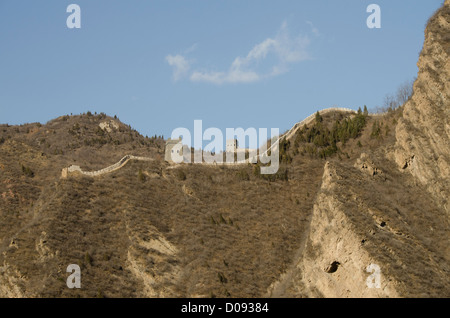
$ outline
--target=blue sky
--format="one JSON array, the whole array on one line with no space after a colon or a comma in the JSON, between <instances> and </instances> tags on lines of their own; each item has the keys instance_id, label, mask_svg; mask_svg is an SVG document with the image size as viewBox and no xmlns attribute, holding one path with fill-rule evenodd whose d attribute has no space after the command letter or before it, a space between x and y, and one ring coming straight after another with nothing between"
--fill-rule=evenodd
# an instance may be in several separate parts
<instances>
[{"instance_id":1,"label":"blue sky","mask_svg":"<svg viewBox=\"0 0 450 318\"><path fill-rule=\"evenodd\" d=\"M281 132L317 110L336 106L356 109L364 104L371 108L382 105L384 96L395 91L400 84L416 76L418 55L422 47L426 21L444 1L440 0L350 0L286 1L248 0L208 1L172 0L158 1L48 0L44 1L0 0L0 123L19 124L29 122L45 122L61 115L95 111L115 115L145 135L163 135L168 138L174 128L181 127L192 128L195 119L203 119L203 128L216 127L224 130L229 127L279 128ZM373 2L381 7L381 29L368 29L366 7ZM81 29L68 29L66 8L73 2L81 7Z\"/></svg>"}]
</instances>

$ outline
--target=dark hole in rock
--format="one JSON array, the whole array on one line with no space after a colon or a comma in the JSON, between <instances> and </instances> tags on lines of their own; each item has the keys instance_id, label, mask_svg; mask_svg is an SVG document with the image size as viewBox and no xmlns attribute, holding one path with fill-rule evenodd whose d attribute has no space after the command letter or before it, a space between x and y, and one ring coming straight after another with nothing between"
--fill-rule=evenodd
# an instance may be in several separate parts
<instances>
[{"instance_id":1,"label":"dark hole in rock","mask_svg":"<svg viewBox=\"0 0 450 318\"><path fill-rule=\"evenodd\" d=\"M364 238L361 242L361 244L364 244L366 241Z\"/></svg>"},{"instance_id":2,"label":"dark hole in rock","mask_svg":"<svg viewBox=\"0 0 450 318\"><path fill-rule=\"evenodd\" d=\"M333 273L337 271L338 267L340 264L339 262L335 261L330 265L329 265L327 269L326 270L327 273Z\"/></svg>"},{"instance_id":3,"label":"dark hole in rock","mask_svg":"<svg viewBox=\"0 0 450 318\"><path fill-rule=\"evenodd\" d=\"M380 223L381 228L382 227L385 227L386 225L386 221L385 223L384 221Z\"/></svg>"}]
</instances>

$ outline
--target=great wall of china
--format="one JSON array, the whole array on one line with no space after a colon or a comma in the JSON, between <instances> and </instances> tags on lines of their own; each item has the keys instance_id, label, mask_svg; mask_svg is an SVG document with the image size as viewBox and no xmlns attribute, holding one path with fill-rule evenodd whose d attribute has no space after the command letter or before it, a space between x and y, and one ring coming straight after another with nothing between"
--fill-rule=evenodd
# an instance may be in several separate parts
<instances>
[{"instance_id":1,"label":"great wall of china","mask_svg":"<svg viewBox=\"0 0 450 318\"><path fill-rule=\"evenodd\" d=\"M306 125L310 124L315 118L317 112L312 114L303 120L297 123L288 131L280 136L276 142L272 145L264 152L259 156L267 156L268 152L271 151L276 150L276 148L279 144L279 141L285 138L286 140L290 140L295 134L298 130ZM336 112L356 113L356 111L351 109L345 108L328 108L319 111L319 114L322 115L332 112Z\"/></svg>"},{"instance_id":2,"label":"great wall of china","mask_svg":"<svg viewBox=\"0 0 450 318\"><path fill-rule=\"evenodd\" d=\"M61 178L67 178L71 174L75 173L79 173L83 175L94 177L103 175L117 170L121 168L127 164L129 160L149 161L153 161L153 158L145 157L141 157L130 155L125 155L121 160L114 164L103 169L96 171L88 172L81 170L80 166L73 165L67 168L63 168ZM268 155L269 151L276 151L280 141L284 138L286 138L286 140L290 140L300 128L311 123L315 119L316 113L314 113L309 116L303 120L295 124L290 130L283 134L266 150L258 156L247 159L243 161L239 161L232 163L223 163L229 165L238 165L247 164L253 161L259 157L263 157ZM328 108L319 111L319 114L322 115L332 112L336 112L356 113L356 111L351 109L345 108ZM209 163L212 165L218 165L215 163Z\"/></svg>"},{"instance_id":3,"label":"great wall of china","mask_svg":"<svg viewBox=\"0 0 450 318\"><path fill-rule=\"evenodd\" d=\"M62 173L62 178L67 178L69 174L74 173L80 173L83 175L94 177L103 175L117 170L121 168L127 164L130 160L147 161L153 161L153 158L133 156L134 155L126 155L118 162L101 170L89 172L83 171L78 165L73 165L67 168L63 168Z\"/></svg>"}]
</instances>

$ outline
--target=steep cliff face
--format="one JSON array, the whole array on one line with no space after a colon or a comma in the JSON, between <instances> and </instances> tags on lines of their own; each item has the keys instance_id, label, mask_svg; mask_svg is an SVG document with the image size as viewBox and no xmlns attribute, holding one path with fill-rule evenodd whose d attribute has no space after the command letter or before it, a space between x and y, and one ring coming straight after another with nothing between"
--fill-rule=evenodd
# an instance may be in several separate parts
<instances>
[{"instance_id":1,"label":"steep cliff face","mask_svg":"<svg viewBox=\"0 0 450 318\"><path fill-rule=\"evenodd\" d=\"M400 168L408 171L421 183L425 185L430 193L439 201L441 206L449 213L450 206L448 199L450 192L450 136L450 0L446 0L444 6L437 11L430 19L425 31L425 42L418 62L419 72L414 87L414 93L411 99L404 106L403 118L400 120L396 129L397 147L395 154L395 159Z\"/></svg>"},{"instance_id":2,"label":"steep cliff face","mask_svg":"<svg viewBox=\"0 0 450 318\"><path fill-rule=\"evenodd\" d=\"M355 163L353 168L335 162L326 164L321 189L316 196L308 241L295 269L293 284L301 287L297 292L311 296L340 297L397 297L444 296L448 294L449 283L448 276L448 220L450 189L450 76L450 0L446 0L444 5L430 19L425 31L425 42L418 62L419 72L414 87L414 93L403 109L403 117L399 119L396 129L396 142L394 147L386 145L384 149L362 155ZM376 264L381 270L381 288L369 288L367 281L369 274L365 271L370 264ZM428 198L420 189L425 189L432 195ZM396 160L397 168L385 157Z\"/></svg>"},{"instance_id":3,"label":"steep cliff face","mask_svg":"<svg viewBox=\"0 0 450 318\"><path fill-rule=\"evenodd\" d=\"M370 226L364 226L353 222L351 216L346 212L347 208L342 201L343 197L338 195L342 186L338 181L343 178L337 172L335 167L328 162L325 166L322 187L316 198L309 239L301 265L302 278L307 294L312 296L335 297L399 297L391 279L386 279L381 270L379 272L379 289L372 285L376 276L370 277L371 267L380 268L379 262L370 255L364 245L368 235L361 234L354 226L361 226L367 233L371 230ZM370 220L370 209L361 209L360 213ZM374 218L373 223L376 229L376 222Z\"/></svg>"},{"instance_id":4,"label":"steep cliff face","mask_svg":"<svg viewBox=\"0 0 450 318\"><path fill-rule=\"evenodd\" d=\"M448 297L450 286L449 278L448 219L446 214L423 189L420 184L414 185L413 176L401 172L388 160L381 158L381 151L370 156L363 154L353 167L343 163L329 161L325 166L321 187L316 196L306 244L298 253L291 268L274 283L268 291L269 296L308 297Z\"/></svg>"},{"instance_id":5,"label":"steep cliff face","mask_svg":"<svg viewBox=\"0 0 450 318\"><path fill-rule=\"evenodd\" d=\"M330 161L325 166L320 190L316 195L306 243L298 252L291 267L268 290L269 296L320 297L448 297L450 289L449 273L450 269L449 225L450 189L450 0L446 0L444 5L431 17L425 31L425 42L418 62L419 72L414 87L414 94L403 107L403 113L396 126L395 141L385 140L383 144L361 155L352 166L340 161ZM374 268L379 269L379 286L370 284Z\"/></svg>"}]
</instances>

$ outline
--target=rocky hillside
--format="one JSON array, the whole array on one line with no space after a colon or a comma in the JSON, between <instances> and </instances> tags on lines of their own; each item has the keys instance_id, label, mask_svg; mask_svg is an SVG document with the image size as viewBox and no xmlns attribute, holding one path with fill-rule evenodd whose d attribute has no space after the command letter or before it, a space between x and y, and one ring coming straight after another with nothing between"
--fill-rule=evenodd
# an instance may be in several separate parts
<instances>
[{"instance_id":1,"label":"rocky hillside","mask_svg":"<svg viewBox=\"0 0 450 318\"><path fill-rule=\"evenodd\" d=\"M449 74L450 68L450 1L446 0L444 5L430 19L425 31L425 43L418 62L419 72L411 98L402 108L395 128L395 144L386 140L378 149L365 152L351 166L346 163L329 161L325 166L321 187L316 196L309 231L309 237L290 270L275 283L270 295L278 296L349 297L440 297L449 295L449 237L448 199L450 195L449 171L450 159L450 110L449 106L450 84ZM381 271L381 288L366 288L367 268L370 264L377 264Z\"/></svg>"},{"instance_id":2,"label":"rocky hillside","mask_svg":"<svg viewBox=\"0 0 450 318\"><path fill-rule=\"evenodd\" d=\"M261 175L259 164L231 166L172 165L164 161L164 140L159 137L144 137L118 119L104 114L87 114L60 117L45 124L34 123L18 126L0 125L0 297L450 297L450 232L448 211L449 183L449 42L450 0L446 0L444 5L429 21L413 94L406 104L381 116L361 111L354 113L336 110L312 116L306 125L297 125L288 138L280 141L280 169L276 175ZM81 289L68 289L66 267L74 263L81 267ZM373 269L378 269L380 285L374 287L367 283ZM97 171L107 167L106 173L79 173ZM80 166L69 170L62 170L72 165Z\"/></svg>"},{"instance_id":3,"label":"rocky hillside","mask_svg":"<svg viewBox=\"0 0 450 318\"><path fill-rule=\"evenodd\" d=\"M426 186L427 190L443 205L446 211L450 211L449 195L450 191L450 68L450 1L446 0L444 6L431 17L425 31L425 43L418 62L419 72L414 87L414 94L404 107L403 117L399 122L396 129L397 145L395 156L396 161L401 168L409 172L421 183Z\"/></svg>"}]
</instances>

